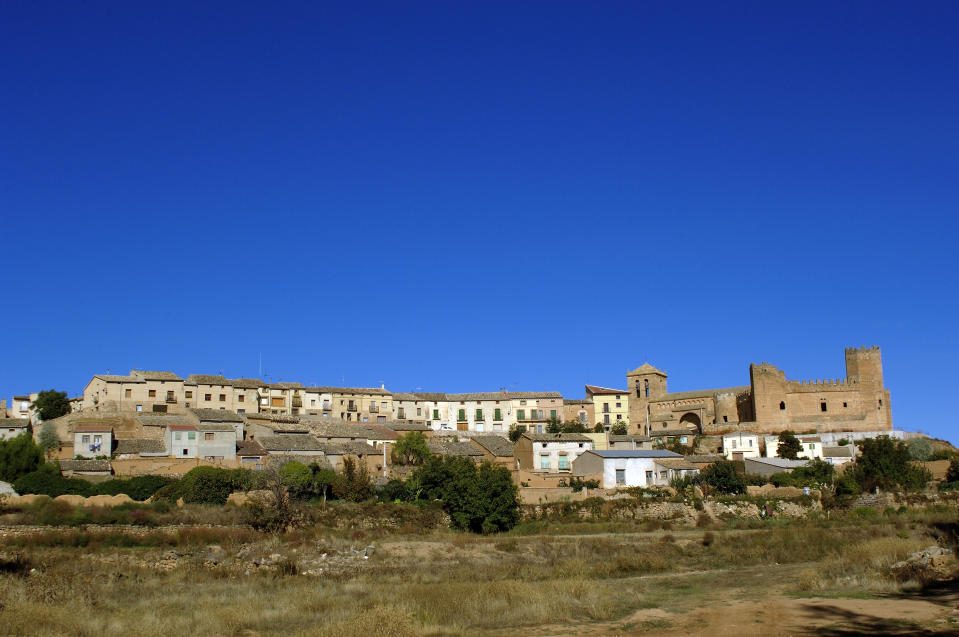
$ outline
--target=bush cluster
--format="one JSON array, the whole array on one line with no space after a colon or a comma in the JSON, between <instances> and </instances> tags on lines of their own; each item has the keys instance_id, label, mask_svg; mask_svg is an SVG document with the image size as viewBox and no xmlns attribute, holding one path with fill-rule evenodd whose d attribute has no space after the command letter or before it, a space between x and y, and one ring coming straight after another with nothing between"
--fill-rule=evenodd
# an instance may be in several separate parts
<instances>
[{"instance_id":1,"label":"bush cluster","mask_svg":"<svg viewBox=\"0 0 959 637\"><path fill-rule=\"evenodd\" d=\"M128 479L116 479L98 483L92 483L86 480L66 478L61 475L58 464L43 464L37 470L22 476L13 482L13 488L20 494L39 494L54 497L67 494L84 496L125 494L136 500L145 500L161 489L172 483L171 479L158 476L141 476Z\"/></svg>"}]
</instances>

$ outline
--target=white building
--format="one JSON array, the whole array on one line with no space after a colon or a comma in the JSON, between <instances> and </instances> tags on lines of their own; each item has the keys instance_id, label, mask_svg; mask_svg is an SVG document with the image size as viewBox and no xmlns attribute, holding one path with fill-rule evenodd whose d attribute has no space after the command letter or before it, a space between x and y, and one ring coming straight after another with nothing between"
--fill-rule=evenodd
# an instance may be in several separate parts
<instances>
[{"instance_id":1,"label":"white building","mask_svg":"<svg viewBox=\"0 0 959 637\"><path fill-rule=\"evenodd\" d=\"M742 431L738 431L723 435L723 453L727 460L743 460L747 458L753 458L760 457L759 438L758 434Z\"/></svg>"},{"instance_id":2,"label":"white building","mask_svg":"<svg viewBox=\"0 0 959 637\"><path fill-rule=\"evenodd\" d=\"M103 456L110 457L112 453L112 427L97 425L80 425L75 428L74 435L74 454L83 458L95 458Z\"/></svg>"},{"instance_id":3,"label":"white building","mask_svg":"<svg viewBox=\"0 0 959 637\"><path fill-rule=\"evenodd\" d=\"M28 431L29 420L25 418L0 418L0 440L10 439Z\"/></svg>"},{"instance_id":4,"label":"white building","mask_svg":"<svg viewBox=\"0 0 959 637\"><path fill-rule=\"evenodd\" d=\"M685 460L681 455L665 450L590 450L580 455L574 462L572 474L581 477L599 476L601 487L607 489L619 487L644 487L668 485L673 478L698 474L698 468Z\"/></svg>"},{"instance_id":5,"label":"white building","mask_svg":"<svg viewBox=\"0 0 959 637\"><path fill-rule=\"evenodd\" d=\"M797 438L800 442L802 446L802 450L797 453L797 457L809 459L823 458L823 442L819 435L798 435ZM766 451L765 457L770 458L778 457L778 452L779 436L766 436L764 439Z\"/></svg>"}]
</instances>

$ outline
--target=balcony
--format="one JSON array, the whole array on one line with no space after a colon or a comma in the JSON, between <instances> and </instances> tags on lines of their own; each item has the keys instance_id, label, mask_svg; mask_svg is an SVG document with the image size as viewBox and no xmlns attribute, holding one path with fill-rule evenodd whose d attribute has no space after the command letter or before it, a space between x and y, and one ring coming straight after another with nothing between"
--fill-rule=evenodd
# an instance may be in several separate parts
<instances>
[{"instance_id":1,"label":"balcony","mask_svg":"<svg viewBox=\"0 0 959 637\"><path fill-rule=\"evenodd\" d=\"M292 399L292 407L297 408L301 407L303 406L302 402L302 398L298 396L294 396Z\"/></svg>"},{"instance_id":2,"label":"balcony","mask_svg":"<svg viewBox=\"0 0 959 637\"><path fill-rule=\"evenodd\" d=\"M375 413L379 412L379 408L377 404L375 403L371 403L369 407L369 412L371 413Z\"/></svg>"},{"instance_id":3,"label":"balcony","mask_svg":"<svg viewBox=\"0 0 959 637\"><path fill-rule=\"evenodd\" d=\"M326 402L323 402L322 408L324 411L328 411L332 409L332 404L328 401L324 401Z\"/></svg>"},{"instance_id":4,"label":"balcony","mask_svg":"<svg viewBox=\"0 0 959 637\"><path fill-rule=\"evenodd\" d=\"M164 401L168 404L174 404L178 403L178 401L177 397L172 395L168 395Z\"/></svg>"},{"instance_id":5,"label":"balcony","mask_svg":"<svg viewBox=\"0 0 959 637\"><path fill-rule=\"evenodd\" d=\"M397 418L401 420L406 418L405 411L404 409L399 409L397 413Z\"/></svg>"},{"instance_id":6,"label":"balcony","mask_svg":"<svg viewBox=\"0 0 959 637\"><path fill-rule=\"evenodd\" d=\"M349 403L347 406L347 411L350 412L356 412L358 411L358 407L357 405L353 403Z\"/></svg>"}]
</instances>

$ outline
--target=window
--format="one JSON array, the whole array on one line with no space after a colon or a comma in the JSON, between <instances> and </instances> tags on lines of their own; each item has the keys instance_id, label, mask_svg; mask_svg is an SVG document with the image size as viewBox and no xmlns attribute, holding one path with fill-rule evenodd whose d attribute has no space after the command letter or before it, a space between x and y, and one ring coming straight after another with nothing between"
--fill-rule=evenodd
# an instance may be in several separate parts
<instances>
[{"instance_id":1,"label":"window","mask_svg":"<svg viewBox=\"0 0 959 637\"><path fill-rule=\"evenodd\" d=\"M204 395L204 400L209 401L213 400L212 399L212 394L207 393L207 394Z\"/></svg>"},{"instance_id":2,"label":"window","mask_svg":"<svg viewBox=\"0 0 959 637\"><path fill-rule=\"evenodd\" d=\"M605 413L610 411L609 407L609 403L603 403L603 412Z\"/></svg>"},{"instance_id":3,"label":"window","mask_svg":"<svg viewBox=\"0 0 959 637\"><path fill-rule=\"evenodd\" d=\"M154 389L150 389L152 390L148 390L148 396L151 397L155 397L156 395L156 390Z\"/></svg>"},{"instance_id":4,"label":"window","mask_svg":"<svg viewBox=\"0 0 959 637\"><path fill-rule=\"evenodd\" d=\"M517 413L517 417L520 421L525 419L525 410L520 409Z\"/></svg>"},{"instance_id":5,"label":"window","mask_svg":"<svg viewBox=\"0 0 959 637\"><path fill-rule=\"evenodd\" d=\"M723 418L723 422L728 422L728 416L725 416L724 414Z\"/></svg>"},{"instance_id":6,"label":"window","mask_svg":"<svg viewBox=\"0 0 959 637\"><path fill-rule=\"evenodd\" d=\"M620 400L621 398L621 396L619 395L617 395L615 396L616 400ZM619 406L619 404L616 405Z\"/></svg>"},{"instance_id":7,"label":"window","mask_svg":"<svg viewBox=\"0 0 959 637\"><path fill-rule=\"evenodd\" d=\"M615 479L617 485L621 485L625 484L625 469L615 469Z\"/></svg>"},{"instance_id":8,"label":"window","mask_svg":"<svg viewBox=\"0 0 959 637\"><path fill-rule=\"evenodd\" d=\"M544 449L545 448L548 446L546 442L541 443L541 445Z\"/></svg>"},{"instance_id":9,"label":"window","mask_svg":"<svg viewBox=\"0 0 959 637\"><path fill-rule=\"evenodd\" d=\"M127 398L133 397L132 396L132 389L128 389L130 388L124 390L124 397Z\"/></svg>"},{"instance_id":10,"label":"window","mask_svg":"<svg viewBox=\"0 0 959 637\"><path fill-rule=\"evenodd\" d=\"M417 406L416 413L416 414L418 417L422 415L422 409L418 407Z\"/></svg>"},{"instance_id":11,"label":"window","mask_svg":"<svg viewBox=\"0 0 959 637\"><path fill-rule=\"evenodd\" d=\"M174 432L174 440L180 440L182 439L182 435L181 432Z\"/></svg>"},{"instance_id":12,"label":"window","mask_svg":"<svg viewBox=\"0 0 959 637\"><path fill-rule=\"evenodd\" d=\"M843 407L846 408L847 408L848 405L847 402L843 402Z\"/></svg>"},{"instance_id":13,"label":"window","mask_svg":"<svg viewBox=\"0 0 959 637\"><path fill-rule=\"evenodd\" d=\"M687 444L688 440L688 438L687 436L683 436L680 438L680 442L684 444Z\"/></svg>"},{"instance_id":14,"label":"window","mask_svg":"<svg viewBox=\"0 0 959 637\"><path fill-rule=\"evenodd\" d=\"M185 398L190 399L192 399L193 395L193 392L191 391L185 391Z\"/></svg>"},{"instance_id":15,"label":"window","mask_svg":"<svg viewBox=\"0 0 959 637\"><path fill-rule=\"evenodd\" d=\"M241 414L246 413L246 410L241 408L236 410L238 414ZM189 406L188 404L187 406Z\"/></svg>"},{"instance_id":16,"label":"window","mask_svg":"<svg viewBox=\"0 0 959 637\"><path fill-rule=\"evenodd\" d=\"M550 466L550 460L549 455L543 454L540 458L540 468L549 470Z\"/></svg>"},{"instance_id":17,"label":"window","mask_svg":"<svg viewBox=\"0 0 959 637\"><path fill-rule=\"evenodd\" d=\"M484 419L483 413L483 409L476 409L475 412L475 419L480 421Z\"/></svg>"},{"instance_id":18,"label":"window","mask_svg":"<svg viewBox=\"0 0 959 637\"><path fill-rule=\"evenodd\" d=\"M617 415L616 413L616 420L621 422L623 415L618 413Z\"/></svg>"},{"instance_id":19,"label":"window","mask_svg":"<svg viewBox=\"0 0 959 637\"><path fill-rule=\"evenodd\" d=\"M604 414L604 424L610 424L610 421L609 414Z\"/></svg>"},{"instance_id":20,"label":"window","mask_svg":"<svg viewBox=\"0 0 959 637\"><path fill-rule=\"evenodd\" d=\"M205 434L204 432L204 440L207 441L213 441L214 439L214 433L210 432L206 432Z\"/></svg>"},{"instance_id":21,"label":"window","mask_svg":"<svg viewBox=\"0 0 959 637\"><path fill-rule=\"evenodd\" d=\"M753 440L751 439L749 439L748 444L748 445L751 449L753 446Z\"/></svg>"},{"instance_id":22,"label":"window","mask_svg":"<svg viewBox=\"0 0 959 637\"><path fill-rule=\"evenodd\" d=\"M458 409L458 420L461 421L465 421L466 419L465 413L465 409Z\"/></svg>"},{"instance_id":23,"label":"window","mask_svg":"<svg viewBox=\"0 0 959 637\"><path fill-rule=\"evenodd\" d=\"M196 438L196 432L191 432L193 431L189 432L188 433L188 440L195 440Z\"/></svg>"},{"instance_id":24,"label":"window","mask_svg":"<svg viewBox=\"0 0 959 637\"><path fill-rule=\"evenodd\" d=\"M501 412L501 408L497 408L495 409L494 410L494 420L498 421L502 420Z\"/></svg>"},{"instance_id":25,"label":"window","mask_svg":"<svg viewBox=\"0 0 959 637\"><path fill-rule=\"evenodd\" d=\"M737 445L737 441L735 440L731 440L731 447L732 449L736 449Z\"/></svg>"},{"instance_id":26,"label":"window","mask_svg":"<svg viewBox=\"0 0 959 637\"><path fill-rule=\"evenodd\" d=\"M141 404L137 404L136 407L136 411L138 412L142 412L142 406Z\"/></svg>"},{"instance_id":27,"label":"window","mask_svg":"<svg viewBox=\"0 0 959 637\"><path fill-rule=\"evenodd\" d=\"M237 396L237 402L243 403L244 401L245 403L245 395L241 394ZM315 400L311 402L313 402L314 406L315 404Z\"/></svg>"},{"instance_id":28,"label":"window","mask_svg":"<svg viewBox=\"0 0 959 637\"><path fill-rule=\"evenodd\" d=\"M550 417L551 419L555 419L557 418L557 414L556 410L550 410Z\"/></svg>"},{"instance_id":29,"label":"window","mask_svg":"<svg viewBox=\"0 0 959 637\"><path fill-rule=\"evenodd\" d=\"M621 403L619 402L618 401L615 405L616 408L621 408Z\"/></svg>"},{"instance_id":30,"label":"window","mask_svg":"<svg viewBox=\"0 0 959 637\"><path fill-rule=\"evenodd\" d=\"M433 412L433 418L434 420L438 420L439 418L439 411L438 409L434 409Z\"/></svg>"},{"instance_id":31,"label":"window","mask_svg":"<svg viewBox=\"0 0 959 637\"><path fill-rule=\"evenodd\" d=\"M881 410L882 406L882 399L879 399L878 402L878 406Z\"/></svg>"},{"instance_id":32,"label":"window","mask_svg":"<svg viewBox=\"0 0 959 637\"><path fill-rule=\"evenodd\" d=\"M267 397L263 397L262 399L261 397L261 404L263 405L267 405L269 404L269 400ZM342 400L341 403L342 405Z\"/></svg>"},{"instance_id":33,"label":"window","mask_svg":"<svg viewBox=\"0 0 959 637\"><path fill-rule=\"evenodd\" d=\"M219 401L221 402L225 402L226 398L226 395L224 394L220 394L219 397Z\"/></svg>"},{"instance_id":34,"label":"window","mask_svg":"<svg viewBox=\"0 0 959 637\"><path fill-rule=\"evenodd\" d=\"M827 403L825 402L821 402L821 410L822 412L826 412L827 410Z\"/></svg>"},{"instance_id":35,"label":"window","mask_svg":"<svg viewBox=\"0 0 959 637\"><path fill-rule=\"evenodd\" d=\"M645 395L645 397L649 397L649 384L648 379L644 379Z\"/></svg>"},{"instance_id":36,"label":"window","mask_svg":"<svg viewBox=\"0 0 959 637\"><path fill-rule=\"evenodd\" d=\"M81 443L86 444L90 443L90 436L88 435L82 435L81 438Z\"/></svg>"},{"instance_id":37,"label":"window","mask_svg":"<svg viewBox=\"0 0 959 637\"><path fill-rule=\"evenodd\" d=\"M527 403L527 401L523 400L521 400L520 403L521 406L525 406Z\"/></svg>"},{"instance_id":38,"label":"window","mask_svg":"<svg viewBox=\"0 0 959 637\"><path fill-rule=\"evenodd\" d=\"M786 408L785 402L783 401L781 401L779 405L779 409L781 410L785 410Z\"/></svg>"},{"instance_id":39,"label":"window","mask_svg":"<svg viewBox=\"0 0 959 637\"><path fill-rule=\"evenodd\" d=\"M187 456L188 454L188 449L184 448L183 450L182 448L182 454L183 456Z\"/></svg>"},{"instance_id":40,"label":"window","mask_svg":"<svg viewBox=\"0 0 959 637\"><path fill-rule=\"evenodd\" d=\"M815 443L810 443L810 445L809 446L811 451L815 450Z\"/></svg>"},{"instance_id":41,"label":"window","mask_svg":"<svg viewBox=\"0 0 959 637\"><path fill-rule=\"evenodd\" d=\"M568 456L566 455L559 455L559 470L569 470Z\"/></svg>"},{"instance_id":42,"label":"window","mask_svg":"<svg viewBox=\"0 0 959 637\"><path fill-rule=\"evenodd\" d=\"M653 471L647 471L645 472L646 478L646 483L648 484L652 482L653 480Z\"/></svg>"}]
</instances>

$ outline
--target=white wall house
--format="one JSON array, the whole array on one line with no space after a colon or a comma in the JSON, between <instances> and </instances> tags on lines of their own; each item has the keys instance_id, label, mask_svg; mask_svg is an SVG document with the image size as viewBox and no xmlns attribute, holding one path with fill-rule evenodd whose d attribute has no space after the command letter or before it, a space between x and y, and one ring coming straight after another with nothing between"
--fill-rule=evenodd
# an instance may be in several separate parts
<instances>
[{"instance_id":1,"label":"white wall house","mask_svg":"<svg viewBox=\"0 0 959 637\"><path fill-rule=\"evenodd\" d=\"M29 420L25 418L0 418L0 440L4 440L13 438L23 433L28 432Z\"/></svg>"},{"instance_id":2,"label":"white wall house","mask_svg":"<svg viewBox=\"0 0 959 637\"><path fill-rule=\"evenodd\" d=\"M170 455L181 458L196 458L198 455L198 431L196 425L177 424L173 425L168 425L165 434L165 443Z\"/></svg>"},{"instance_id":3,"label":"white wall house","mask_svg":"<svg viewBox=\"0 0 959 637\"><path fill-rule=\"evenodd\" d=\"M108 426L88 425L80 425L75 428L74 435L74 454L83 458L94 458L102 456L110 456L112 452L112 428Z\"/></svg>"},{"instance_id":4,"label":"white wall house","mask_svg":"<svg viewBox=\"0 0 959 637\"><path fill-rule=\"evenodd\" d=\"M739 431L723 435L723 454L727 460L742 460L749 458L761 457L759 445L759 435L749 432Z\"/></svg>"},{"instance_id":5,"label":"white wall house","mask_svg":"<svg viewBox=\"0 0 959 637\"><path fill-rule=\"evenodd\" d=\"M797 453L797 458L816 459L823 459L823 442L819 435L797 435L803 449ZM765 457L778 457L778 452L779 436L766 436L764 439L766 450Z\"/></svg>"},{"instance_id":6,"label":"white wall house","mask_svg":"<svg viewBox=\"0 0 959 637\"><path fill-rule=\"evenodd\" d=\"M697 474L699 470L696 466L689 463L679 454L664 450L591 450L582 454L575 460L572 475L584 477L600 476L601 487L608 489L619 487L644 487L666 485L674 478Z\"/></svg>"}]
</instances>

